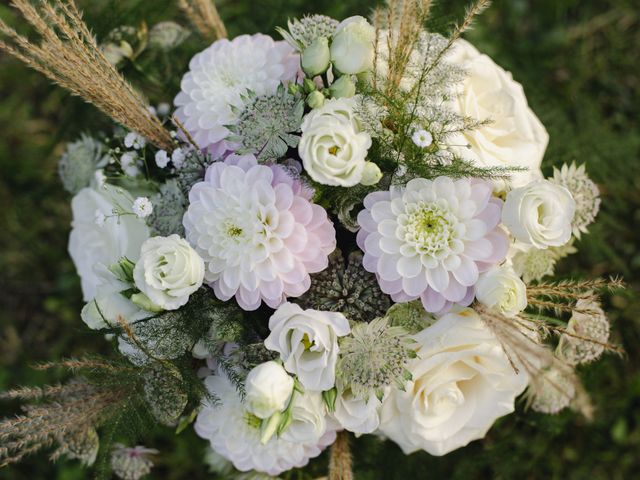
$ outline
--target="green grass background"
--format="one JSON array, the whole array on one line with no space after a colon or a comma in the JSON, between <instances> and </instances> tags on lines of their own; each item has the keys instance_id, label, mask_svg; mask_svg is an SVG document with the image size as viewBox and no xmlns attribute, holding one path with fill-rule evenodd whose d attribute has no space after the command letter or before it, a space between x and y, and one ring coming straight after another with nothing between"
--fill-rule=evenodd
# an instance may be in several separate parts
<instances>
[{"instance_id":1,"label":"green grass background","mask_svg":"<svg viewBox=\"0 0 640 480\"><path fill-rule=\"evenodd\" d=\"M367 436L354 442L356 479L628 479L640 477L640 296L640 128L640 16L637 0L497 0L466 37L511 72L524 86L531 106L545 124L551 136L544 167L548 174L552 166L574 160L584 163L602 191L603 205L598 222L578 245L579 253L562 262L558 274L584 277L622 274L631 288L606 299L613 327L613 339L626 349L625 357L609 356L580 372L598 410L592 424L570 411L552 417L522 410L499 421L485 439L439 459L422 453L405 457L396 446ZM104 116L0 52L0 388L41 384L63 378L61 372L38 373L29 368L30 363L106 350L105 342L89 334L78 315L81 305L79 282L65 250L70 220L69 199L57 179L56 163L66 141L73 140L80 132L107 126ZM375 2L362 0L219 0L219 9L232 35L262 31L271 33L289 17L309 12L327 13L340 19L356 13L367 14ZM187 25L170 0L79 0L90 26L99 38L118 25L173 19ZM150 432L145 442L163 451L151 478L172 480L214 478L201 463L204 443L190 431L176 437L170 432ZM69 460L49 465L44 454L0 471L0 479L22 480L91 478L88 472ZM144 90L154 103L171 100L191 54L205 46L195 33L179 53L167 61L175 81ZM441 29L464 9L464 1L440 1L436 11ZM0 1L0 16L14 25L21 25L4 0ZM326 456L313 462L308 472L322 476L326 469ZM15 413L16 404L0 404L0 414ZM144 80L133 74L131 79L144 89ZM305 478L298 471L288 478Z\"/></svg>"}]
</instances>

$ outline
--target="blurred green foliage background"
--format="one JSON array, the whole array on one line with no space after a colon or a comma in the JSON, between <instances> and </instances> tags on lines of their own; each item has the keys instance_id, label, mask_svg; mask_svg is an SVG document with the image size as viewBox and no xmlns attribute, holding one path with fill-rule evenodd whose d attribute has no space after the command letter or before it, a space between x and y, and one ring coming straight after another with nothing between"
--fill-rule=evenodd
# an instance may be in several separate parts
<instances>
[{"instance_id":1,"label":"blurred green foliage background","mask_svg":"<svg viewBox=\"0 0 640 480\"><path fill-rule=\"evenodd\" d=\"M636 479L640 470L640 170L640 12L636 0L497 0L466 37L508 70L524 85L530 104L546 126L551 137L544 168L574 160L584 164L603 192L603 207L598 222L578 245L580 252L563 261L558 271L561 276L623 275L631 288L606 299L614 329L613 340L624 347L626 356L611 356L580 372L598 410L592 424L570 411L552 417L522 410L499 421L485 439L439 459L422 453L405 457L395 445L368 436L354 441L356 479L403 479L407 478L452 479ZM109 126L103 115L0 52L0 390L22 384L37 385L62 379L53 372L36 372L28 366L33 362L59 359L91 351L105 353L106 343L90 334L79 318L81 303L79 283L66 250L70 219L69 198L59 183L55 164L66 143L81 133ZM218 0L219 9L232 36L260 31L271 33L288 18L315 11L341 18L355 14L367 14L375 2L363 0ZM189 26L171 0L78 0L96 37L103 38L113 27L170 20ZM215 478L201 462L205 444L189 431L177 437L171 432L150 432L144 442L163 451L150 478L173 480ZM171 101L191 55L206 46L195 32L181 48L165 57L145 60L161 64L166 82L151 85L132 65L125 67L125 74L150 97L152 104ZM0 479L50 479L69 480L91 478L89 473L73 462L48 463L44 454L0 471ZM441 1L434 10L434 28L442 30L463 11L465 0ZM294 472L286 478L309 478L307 474L322 476L326 471L326 457L321 457L304 473ZM0 16L11 24L21 26L7 0L1 0ZM13 403L0 404L0 413L11 414L17 410Z\"/></svg>"}]
</instances>

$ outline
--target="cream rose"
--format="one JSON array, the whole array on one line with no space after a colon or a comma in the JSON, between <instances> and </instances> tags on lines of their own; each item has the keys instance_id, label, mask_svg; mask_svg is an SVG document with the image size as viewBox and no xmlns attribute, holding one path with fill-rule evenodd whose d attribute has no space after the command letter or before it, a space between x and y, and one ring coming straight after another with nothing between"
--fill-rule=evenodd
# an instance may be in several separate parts
<instances>
[{"instance_id":1,"label":"cream rose","mask_svg":"<svg viewBox=\"0 0 640 480\"><path fill-rule=\"evenodd\" d=\"M245 383L245 389L246 393L245 400L248 410L258 418L265 419L270 417L277 412L281 412L286 408L294 388L294 380L284 369L280 364L274 361L268 361L253 368L248 374Z\"/></svg>"},{"instance_id":2,"label":"cream rose","mask_svg":"<svg viewBox=\"0 0 640 480\"><path fill-rule=\"evenodd\" d=\"M365 168L368 163L366 157L372 142L370 135L362 130L360 122L354 112L355 102L354 98L341 98L326 101L322 107L315 109L306 116L301 127L302 135L298 149L304 168L313 179L321 184L346 187L355 185L361 182Z\"/></svg>"},{"instance_id":3,"label":"cream rose","mask_svg":"<svg viewBox=\"0 0 640 480\"><path fill-rule=\"evenodd\" d=\"M349 323L345 316L339 313L314 310L304 310L298 305L287 302L280 306L269 320L270 335L264 341L266 348L279 353L287 371L296 375L305 389L320 391L331 389L335 382L335 370L338 353L338 337L347 335L350 331Z\"/></svg>"},{"instance_id":4,"label":"cream rose","mask_svg":"<svg viewBox=\"0 0 640 480\"><path fill-rule=\"evenodd\" d=\"M406 384L405 392L394 388L382 404L380 431L399 445L406 455L421 449L432 455L443 455L484 436L496 419L513 411L515 398L527 387L528 378L522 369L516 374L498 340L471 308L444 315L434 324L414 336L418 344L417 351L418 357L411 361L408 368L414 378Z\"/></svg>"},{"instance_id":5,"label":"cream rose","mask_svg":"<svg viewBox=\"0 0 640 480\"><path fill-rule=\"evenodd\" d=\"M356 74L372 70L374 57L375 28L362 16L352 16L342 21L338 26L334 35L330 49L331 55L331 60L334 66L340 73L347 74Z\"/></svg>"},{"instance_id":6,"label":"cream rose","mask_svg":"<svg viewBox=\"0 0 640 480\"><path fill-rule=\"evenodd\" d=\"M527 307L527 298L526 285L515 272L512 267L502 266L492 268L492 269L480 275L479 279L476 285L476 299L481 303L488 307L496 310L506 316L515 316Z\"/></svg>"},{"instance_id":7,"label":"cream rose","mask_svg":"<svg viewBox=\"0 0 640 480\"><path fill-rule=\"evenodd\" d=\"M186 304L190 295L199 289L202 285L204 277L204 262L198 254L185 240L174 234L168 237L153 237L149 239L142 245L140 259L136 264L133 274L136 287L154 304L165 310L174 310Z\"/></svg>"},{"instance_id":8,"label":"cream rose","mask_svg":"<svg viewBox=\"0 0 640 480\"><path fill-rule=\"evenodd\" d=\"M119 261L123 256L135 262L139 258L141 245L149 236L149 230L144 221L132 215L114 216L114 211L130 212L134 200L125 190L109 185L96 188L85 188L73 197L71 204L73 217L68 249L80 277L84 301L91 301L98 293L99 286L103 283L100 270ZM104 222L96 222L97 215L104 218Z\"/></svg>"},{"instance_id":9,"label":"cream rose","mask_svg":"<svg viewBox=\"0 0 640 480\"><path fill-rule=\"evenodd\" d=\"M514 187L519 187L537 178L541 178L540 165L548 143L548 134L540 121L529 107L521 84L513 80L511 73L507 72L493 62L491 58L481 53L471 44L464 40L457 40L448 60L452 63L463 67L468 73L452 106L459 114L481 120L488 119L493 122L481 128L466 131L462 134L463 138L452 140L452 144L469 144L471 148L461 147L454 147L457 153L481 166L526 167L528 171L512 173L509 184Z\"/></svg>"},{"instance_id":10,"label":"cream rose","mask_svg":"<svg viewBox=\"0 0 640 480\"><path fill-rule=\"evenodd\" d=\"M537 180L523 187L517 188L508 193L502 212L502 221L517 240L540 249L565 245L570 240L572 232L572 223L575 211L575 202L568 190L563 187L546 180Z\"/></svg>"}]
</instances>

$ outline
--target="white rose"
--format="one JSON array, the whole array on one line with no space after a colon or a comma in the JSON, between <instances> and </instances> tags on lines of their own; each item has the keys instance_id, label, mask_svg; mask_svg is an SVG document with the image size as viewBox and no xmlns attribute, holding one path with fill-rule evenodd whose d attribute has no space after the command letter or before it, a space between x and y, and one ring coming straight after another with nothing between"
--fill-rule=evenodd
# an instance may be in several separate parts
<instances>
[{"instance_id":1,"label":"white rose","mask_svg":"<svg viewBox=\"0 0 640 480\"><path fill-rule=\"evenodd\" d=\"M468 74L462 84L459 93L452 106L462 115L481 120L488 119L493 122L481 128L465 131L460 140L452 140L452 144L470 144L471 148L455 147L456 152L480 166L526 167L529 171L513 172L509 183L516 188L541 177L540 166L548 143L548 135L543 125L529 107L521 84L513 80L511 73L507 72L493 62L491 58L481 53L466 40L457 40L452 53L448 58L450 62L465 69Z\"/></svg>"},{"instance_id":2,"label":"white rose","mask_svg":"<svg viewBox=\"0 0 640 480\"><path fill-rule=\"evenodd\" d=\"M149 236L149 230L144 221L132 215L124 215L119 218L114 217L114 209L131 213L133 198L123 189L107 185L97 189L85 188L73 197L71 204L73 217L68 249L80 277L84 300L88 301L94 298L102 281L98 269L110 266L125 257L135 262L139 258L141 245ZM100 224L96 223L96 212L105 217L104 223Z\"/></svg>"},{"instance_id":3,"label":"white rose","mask_svg":"<svg viewBox=\"0 0 640 480\"><path fill-rule=\"evenodd\" d=\"M382 404L380 431L399 445L406 455L421 449L432 455L439 456L466 445L473 440L483 437L497 418L514 411L514 400L527 386L528 378L522 369L516 374L500 343L474 310L464 309L456 313L450 313L442 317L433 325L413 336L418 341L417 356L408 366L413 378L406 385L405 392L394 388Z\"/></svg>"},{"instance_id":4,"label":"white rose","mask_svg":"<svg viewBox=\"0 0 640 480\"><path fill-rule=\"evenodd\" d=\"M330 390L335 384L335 370L338 353L338 337L347 335L350 331L349 323L345 316L340 313L314 310L304 310L298 305L287 302L279 307L269 320L270 334L264 342L267 349L279 352L281 358L287 371L296 375L305 389L317 391Z\"/></svg>"},{"instance_id":5,"label":"white rose","mask_svg":"<svg viewBox=\"0 0 640 480\"><path fill-rule=\"evenodd\" d=\"M479 302L490 308L494 309L507 316L512 316L516 315L525 309L527 305L527 298L526 285L515 272L512 267L500 266L492 269L480 275L479 279L476 285L476 297Z\"/></svg>"},{"instance_id":6,"label":"white rose","mask_svg":"<svg viewBox=\"0 0 640 480\"><path fill-rule=\"evenodd\" d=\"M363 177L363 173L367 164L366 157L372 142L370 135L362 129L361 124L354 112L355 102L354 98L341 98L326 101L322 107L315 109L306 116L301 127L302 135L298 149L304 168L313 179L321 184L348 187L360 183Z\"/></svg>"},{"instance_id":7,"label":"white rose","mask_svg":"<svg viewBox=\"0 0 640 480\"><path fill-rule=\"evenodd\" d=\"M331 59L335 68L341 73L346 74L356 74L372 70L374 57L375 28L363 17L359 16L353 16L342 21L338 26L334 35L331 46Z\"/></svg>"},{"instance_id":8,"label":"white rose","mask_svg":"<svg viewBox=\"0 0 640 480\"><path fill-rule=\"evenodd\" d=\"M153 237L147 240L141 247L141 256L134 269L134 279L136 287L143 293L156 305L166 310L174 310L186 304L190 295L199 289L202 285L204 277L204 262L198 254L185 240L174 234L168 237Z\"/></svg>"},{"instance_id":9,"label":"white rose","mask_svg":"<svg viewBox=\"0 0 640 480\"><path fill-rule=\"evenodd\" d=\"M304 394L295 394L291 412L292 418L292 422L281 435L282 440L298 443L302 443L317 442L327 431L329 427L327 420L327 414L325 405L323 401L321 393L306 390Z\"/></svg>"},{"instance_id":10,"label":"white rose","mask_svg":"<svg viewBox=\"0 0 640 480\"><path fill-rule=\"evenodd\" d=\"M525 186L513 190L508 193L502 212L502 221L517 240L540 249L565 245L570 240L572 232L572 222L575 211L575 202L569 191L565 188L546 180L537 180Z\"/></svg>"},{"instance_id":11,"label":"white rose","mask_svg":"<svg viewBox=\"0 0 640 480\"><path fill-rule=\"evenodd\" d=\"M245 384L246 395L245 398L247 409L253 414L259 418L264 419L271 417L274 413L283 411L287 405L292 393L294 386L294 380L284 369L280 364L274 361L269 361L256 366L252 369L247 376Z\"/></svg>"},{"instance_id":12,"label":"white rose","mask_svg":"<svg viewBox=\"0 0 640 480\"><path fill-rule=\"evenodd\" d=\"M349 388L339 394L336 399L335 410L333 415L341 427L358 435L373 433L378 427L380 422L379 413L381 402L375 395L371 395L368 399L359 398L353 395Z\"/></svg>"}]
</instances>

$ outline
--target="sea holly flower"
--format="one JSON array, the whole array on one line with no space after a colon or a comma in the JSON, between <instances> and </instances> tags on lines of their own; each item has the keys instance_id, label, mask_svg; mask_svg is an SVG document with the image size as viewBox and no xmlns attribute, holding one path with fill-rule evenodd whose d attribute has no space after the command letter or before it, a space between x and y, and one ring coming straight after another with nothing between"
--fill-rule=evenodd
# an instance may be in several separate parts
<instances>
[{"instance_id":1,"label":"sea holly flower","mask_svg":"<svg viewBox=\"0 0 640 480\"><path fill-rule=\"evenodd\" d=\"M190 204L183 220L187 239L205 261L205 279L219 299L226 301L235 296L238 303L244 310L256 310L263 301L273 308L277 308L288 296L301 296L310 286L310 274L324 270L328 265L328 256L336 247L335 231L323 208L310 202L307 191L299 181L293 179L283 167L258 165L254 156L232 158L226 162L215 163L208 168L204 181L194 185L189 194Z\"/></svg>"},{"instance_id":2,"label":"sea holly flower","mask_svg":"<svg viewBox=\"0 0 640 480\"><path fill-rule=\"evenodd\" d=\"M368 271L376 273L382 291L390 295L395 302L404 302L420 298L427 312L445 311L454 303L469 305L473 299L474 287L481 273L505 258L508 246L507 237L499 226L502 201L491 196L492 187L488 182L464 178L455 181L447 177L439 177L435 180L413 179L404 187L392 186L391 190L371 193L364 200L365 209L357 216L361 228L357 236L358 245L364 251L363 266Z\"/></svg>"}]
</instances>

